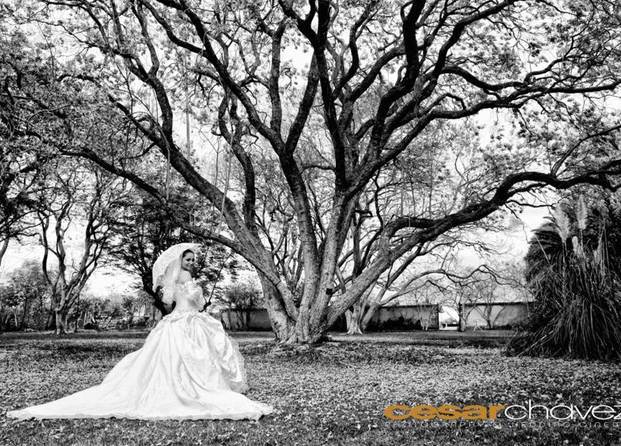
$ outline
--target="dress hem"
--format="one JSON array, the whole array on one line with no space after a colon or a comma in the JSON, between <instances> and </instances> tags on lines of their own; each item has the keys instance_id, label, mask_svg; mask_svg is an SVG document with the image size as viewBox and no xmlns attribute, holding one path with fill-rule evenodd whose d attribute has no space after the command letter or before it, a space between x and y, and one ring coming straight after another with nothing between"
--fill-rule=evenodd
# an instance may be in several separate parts
<instances>
[{"instance_id":1,"label":"dress hem","mask_svg":"<svg viewBox=\"0 0 621 446\"><path fill-rule=\"evenodd\" d=\"M271 414L272 412L258 414L250 413L221 416L215 415L178 416L146 416L121 414L97 415L78 414L64 415L51 415L41 416L22 414L18 414L7 412L6 417L21 420L29 420L33 419L37 420L50 419L107 419L111 418L122 419L149 420L210 420L241 420L246 419L254 421L258 420L263 416Z\"/></svg>"}]
</instances>

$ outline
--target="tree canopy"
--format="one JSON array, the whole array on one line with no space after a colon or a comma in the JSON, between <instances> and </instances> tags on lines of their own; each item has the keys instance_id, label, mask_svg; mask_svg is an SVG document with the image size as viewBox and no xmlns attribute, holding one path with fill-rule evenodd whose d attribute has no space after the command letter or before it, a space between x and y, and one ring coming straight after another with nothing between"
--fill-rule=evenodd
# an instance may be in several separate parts
<instances>
[{"instance_id":1,"label":"tree canopy","mask_svg":"<svg viewBox=\"0 0 621 446\"><path fill-rule=\"evenodd\" d=\"M619 187L618 117L609 107L619 85L621 34L618 6L609 1L418 1L414 2L301 0L257 1L145 0L36 1L36 8L8 6L19 27L36 21L47 28L60 56L52 77L56 91L76 92L71 101L17 96L19 70L9 75L4 94L47 112L57 121L55 134L45 140L62 153L86 157L115 174L127 178L165 204L165 188L143 176L133 161L154 151L222 215L227 230L196 224L187 230L228 247L248 260L259 273L270 319L280 341L313 342L392 267L404 267L452 240L466 226L483 222L528 194L549 186L565 189L584 183L615 190ZM182 148L192 143L205 153L214 140L223 144L234 161L240 187L230 190L189 158ZM100 147L83 144L86 128L110 132L109 122L121 122L135 133L138 144ZM481 135L476 123L495 112L508 126L506 134ZM191 138L191 127L210 129L205 139ZM81 118L70 122L80 97ZM104 112L103 98L116 108Z\"/></svg>"}]
</instances>

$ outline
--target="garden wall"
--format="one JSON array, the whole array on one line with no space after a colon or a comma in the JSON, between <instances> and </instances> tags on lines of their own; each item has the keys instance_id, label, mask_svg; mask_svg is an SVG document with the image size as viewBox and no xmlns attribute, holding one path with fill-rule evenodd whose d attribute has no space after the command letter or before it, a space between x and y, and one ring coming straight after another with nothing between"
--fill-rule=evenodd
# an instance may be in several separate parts
<instances>
[{"instance_id":1,"label":"garden wall","mask_svg":"<svg viewBox=\"0 0 621 446\"><path fill-rule=\"evenodd\" d=\"M421 304L422 305L380 307L376 312L369 323L367 331L418 330L428 329L433 330L439 329L438 308L436 304ZM490 303L468 304L464 305L465 329L488 328L488 319L491 324L491 328L510 328L524 321L528 314L528 302L511 302L507 303ZM227 330L240 331L270 331L271 327L266 309L237 310L233 309L225 309L220 314L220 319ZM341 316L332 327L331 331L346 331L345 319Z\"/></svg>"}]
</instances>

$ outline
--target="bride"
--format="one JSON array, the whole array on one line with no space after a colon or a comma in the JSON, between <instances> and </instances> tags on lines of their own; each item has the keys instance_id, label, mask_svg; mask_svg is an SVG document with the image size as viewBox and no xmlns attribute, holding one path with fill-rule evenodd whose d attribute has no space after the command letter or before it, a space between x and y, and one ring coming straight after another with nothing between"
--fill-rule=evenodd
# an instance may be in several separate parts
<instances>
[{"instance_id":1,"label":"bride","mask_svg":"<svg viewBox=\"0 0 621 446\"><path fill-rule=\"evenodd\" d=\"M160 320L147 337L142 348L125 356L108 373L101 384L47 403L7 412L7 416L21 419L36 418L99 418L168 419L257 419L273 411L272 406L246 398L242 393L248 390L243 358L235 341L227 335L220 321L202 310L202 289L193 280L190 273L195 259L195 244L180 244L168 249L158 260L153 270L154 282L162 286L164 303L175 301L174 310ZM163 274L156 274L156 266L166 259L170 259Z\"/></svg>"}]
</instances>

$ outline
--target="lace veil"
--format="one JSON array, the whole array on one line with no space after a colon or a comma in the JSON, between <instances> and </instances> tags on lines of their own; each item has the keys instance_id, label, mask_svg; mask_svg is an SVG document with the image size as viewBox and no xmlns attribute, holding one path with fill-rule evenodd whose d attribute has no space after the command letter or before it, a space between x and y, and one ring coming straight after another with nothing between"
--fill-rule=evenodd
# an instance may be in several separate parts
<instances>
[{"instance_id":1,"label":"lace veil","mask_svg":"<svg viewBox=\"0 0 621 446\"><path fill-rule=\"evenodd\" d=\"M174 292L177 279L181 270L182 253L190 249L196 257L199 245L194 243L180 243L169 248L160 255L154 264L153 269L153 289L157 290L158 287L162 287L162 301L170 306L174 299Z\"/></svg>"}]
</instances>

